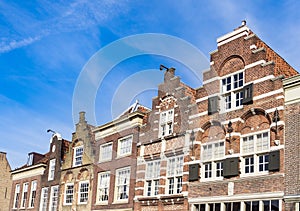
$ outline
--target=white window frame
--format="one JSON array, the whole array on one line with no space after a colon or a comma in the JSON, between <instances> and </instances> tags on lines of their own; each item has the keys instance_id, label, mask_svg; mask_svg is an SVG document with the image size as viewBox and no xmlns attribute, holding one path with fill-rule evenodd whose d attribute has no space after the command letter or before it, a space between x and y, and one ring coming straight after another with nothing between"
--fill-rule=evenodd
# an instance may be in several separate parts
<instances>
[{"instance_id":1,"label":"white window frame","mask_svg":"<svg viewBox=\"0 0 300 211\"><path fill-rule=\"evenodd\" d=\"M130 180L131 168L129 167L124 167L126 168L121 168L116 170L115 190L115 192L114 201L118 203L119 202L128 202L130 192Z\"/></svg>"},{"instance_id":2,"label":"white window frame","mask_svg":"<svg viewBox=\"0 0 300 211\"><path fill-rule=\"evenodd\" d=\"M50 198L49 205L49 211L56 211L58 210L59 200L58 202L59 192L59 187L58 185L56 186L51 186Z\"/></svg>"},{"instance_id":3,"label":"white window frame","mask_svg":"<svg viewBox=\"0 0 300 211\"><path fill-rule=\"evenodd\" d=\"M26 207L26 203L28 198L28 196L29 182L25 182L27 183L23 183L22 196L21 204L20 208L24 208Z\"/></svg>"},{"instance_id":4,"label":"white window frame","mask_svg":"<svg viewBox=\"0 0 300 211\"><path fill-rule=\"evenodd\" d=\"M106 204L108 203L110 187L110 171L105 171L107 172L99 172L98 175L97 193L97 196L96 203L101 204ZM103 197L107 196L107 199L103 199Z\"/></svg>"},{"instance_id":5,"label":"white window frame","mask_svg":"<svg viewBox=\"0 0 300 211\"><path fill-rule=\"evenodd\" d=\"M244 69L242 70L229 75L227 75L221 78L220 83L222 99L221 104L221 112L228 112L233 110L242 108L243 106L241 102L244 97L243 94L243 88L245 85L245 78ZM234 79L236 75L238 77L238 81L236 82ZM242 74L242 79L239 79L240 74ZM228 78L231 81L228 86ZM240 81L242 81L242 85L239 85ZM238 86L236 88L235 85L238 82ZM224 85L223 81L227 81ZM238 102L239 105L237 105L237 100ZM230 107L229 109L229 105L230 103Z\"/></svg>"},{"instance_id":6,"label":"white window frame","mask_svg":"<svg viewBox=\"0 0 300 211\"><path fill-rule=\"evenodd\" d=\"M132 151L133 141L133 135L128 135L130 136L123 137L119 139L118 138L118 143L117 156L120 157L131 155ZM127 141L130 143L121 143L124 142ZM125 151L122 150L126 149L125 150ZM125 144L125 148L124 146Z\"/></svg>"},{"instance_id":7,"label":"white window frame","mask_svg":"<svg viewBox=\"0 0 300 211\"><path fill-rule=\"evenodd\" d=\"M72 205L72 204L74 200L74 192L75 188L74 187L74 183L66 183L65 186L64 202L64 205ZM69 200L68 196L72 197L71 198L71 202L67 202L67 200ZM69 187L72 187L72 189L67 188ZM70 190L72 190L71 194L70 191Z\"/></svg>"},{"instance_id":8,"label":"white window frame","mask_svg":"<svg viewBox=\"0 0 300 211\"><path fill-rule=\"evenodd\" d=\"M73 154L73 165L74 167L82 165L83 161L84 148L82 144L81 146L74 147L73 152L74 156ZM78 155L76 153L77 150L79 150L82 149L82 153ZM80 158L80 163L76 163L78 162L77 159L77 158Z\"/></svg>"},{"instance_id":9,"label":"white window frame","mask_svg":"<svg viewBox=\"0 0 300 211\"><path fill-rule=\"evenodd\" d=\"M47 211L48 198L48 194L49 190L48 192L48 187L44 187L44 189L43 187L41 191L40 202L40 209L38 210L43 211Z\"/></svg>"},{"instance_id":10,"label":"white window frame","mask_svg":"<svg viewBox=\"0 0 300 211\"><path fill-rule=\"evenodd\" d=\"M15 189L14 200L13 204L13 208L16 209L18 208L18 205L20 201L20 184L16 184Z\"/></svg>"},{"instance_id":11,"label":"white window frame","mask_svg":"<svg viewBox=\"0 0 300 211\"><path fill-rule=\"evenodd\" d=\"M48 181L54 180L55 174L56 159L51 159L49 162L49 168L48 177Z\"/></svg>"},{"instance_id":12,"label":"white window frame","mask_svg":"<svg viewBox=\"0 0 300 211\"><path fill-rule=\"evenodd\" d=\"M160 167L161 163L160 160L156 160L154 161L150 161L146 163L146 173L145 177L146 183L145 181L144 195L147 196L155 196L159 194L159 187L160 171Z\"/></svg>"},{"instance_id":13,"label":"white window frame","mask_svg":"<svg viewBox=\"0 0 300 211\"><path fill-rule=\"evenodd\" d=\"M162 111L160 113L159 130L159 137L161 137L168 136L173 134L174 124L174 109L168 109L170 110Z\"/></svg>"},{"instance_id":14,"label":"white window frame","mask_svg":"<svg viewBox=\"0 0 300 211\"><path fill-rule=\"evenodd\" d=\"M87 204L89 200L89 194L90 184L88 180L84 181L80 181L79 183L78 192L78 204ZM84 188L84 192L83 190ZM83 186L85 187L82 187Z\"/></svg>"},{"instance_id":15,"label":"white window frame","mask_svg":"<svg viewBox=\"0 0 300 211\"><path fill-rule=\"evenodd\" d=\"M222 180L223 178L223 161L225 158L225 141L223 140L218 140L220 141L216 141L202 144L201 149L201 162L202 160L201 167L201 176L202 174L200 181L218 180Z\"/></svg>"},{"instance_id":16,"label":"white window frame","mask_svg":"<svg viewBox=\"0 0 300 211\"><path fill-rule=\"evenodd\" d=\"M31 191L30 195L29 206L31 208L35 207L36 192L37 190L37 181L35 180L31 182L31 189L30 193Z\"/></svg>"},{"instance_id":17,"label":"white window frame","mask_svg":"<svg viewBox=\"0 0 300 211\"><path fill-rule=\"evenodd\" d=\"M261 211L265 210L266 211L271 211L272 203L276 201L278 206L278 210L282 210L282 199L277 199L271 198L273 199L265 198L260 198L258 199L246 200L240 201L242 200L232 201L217 201L205 202L197 204L193 204L192 209L190 209L194 211L197 210L203 210L203 209L207 211L210 210L214 211L217 210L227 210L234 211L234 204L238 204L240 210L246 210L247 203L251 205L249 206L252 206L253 202L256 202L258 207L258 210ZM267 210L265 209L264 204L266 202L268 202L269 206L269 209ZM218 204L219 209L216 209L216 205ZM226 207L227 204L231 206L230 207ZM250 211L252 208L253 207L250 207Z\"/></svg>"},{"instance_id":18,"label":"white window frame","mask_svg":"<svg viewBox=\"0 0 300 211\"><path fill-rule=\"evenodd\" d=\"M169 157L167 160L167 180L166 185L167 185L165 190L166 190L165 194L171 195L178 194L182 193L182 180L183 174L184 156L182 155L177 156Z\"/></svg>"},{"instance_id":19,"label":"white window frame","mask_svg":"<svg viewBox=\"0 0 300 211\"><path fill-rule=\"evenodd\" d=\"M103 162L112 160L112 158L113 144L114 143L111 142L107 143L100 145L99 161L99 162ZM106 149L107 150L108 147L110 149L110 153L109 150L107 153ZM108 154L106 155L109 155L105 157L104 155Z\"/></svg>"},{"instance_id":20,"label":"white window frame","mask_svg":"<svg viewBox=\"0 0 300 211\"><path fill-rule=\"evenodd\" d=\"M264 157L263 162L264 164L262 172L260 169L260 165L262 164L260 161L260 157L263 156L268 156L268 160L269 158L270 146L270 133L269 128L268 130L264 130L253 133L242 135L241 138L240 146L242 159L241 160L241 177L268 174L269 171L267 170L265 165L268 165L269 160L266 162ZM253 157L253 172L246 173L247 159L251 157ZM252 138L252 143L247 142L251 136ZM260 142L259 140L259 136L261 136L261 140L265 139L265 141ZM267 138L264 137L265 134L267 134ZM246 142L248 145L244 146Z\"/></svg>"}]
</instances>

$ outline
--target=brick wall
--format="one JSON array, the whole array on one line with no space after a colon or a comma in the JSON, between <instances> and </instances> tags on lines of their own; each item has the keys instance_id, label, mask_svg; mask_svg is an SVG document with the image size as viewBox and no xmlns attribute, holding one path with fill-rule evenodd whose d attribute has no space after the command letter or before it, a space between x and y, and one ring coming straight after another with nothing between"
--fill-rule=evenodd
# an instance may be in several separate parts
<instances>
[{"instance_id":1,"label":"brick wall","mask_svg":"<svg viewBox=\"0 0 300 211\"><path fill-rule=\"evenodd\" d=\"M11 175L10 170L11 172L11 168L8 161L6 157L6 153L2 152L0 152L0 194L0 211L4 211L9 210L9 204L11 192L11 188L12 182Z\"/></svg>"}]
</instances>

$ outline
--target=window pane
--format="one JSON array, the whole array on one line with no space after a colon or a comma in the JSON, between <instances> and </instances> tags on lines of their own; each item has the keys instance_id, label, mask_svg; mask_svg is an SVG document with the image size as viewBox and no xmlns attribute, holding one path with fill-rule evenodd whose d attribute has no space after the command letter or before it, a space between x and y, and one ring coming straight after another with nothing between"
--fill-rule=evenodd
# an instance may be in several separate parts
<instances>
[{"instance_id":1,"label":"window pane","mask_svg":"<svg viewBox=\"0 0 300 211\"><path fill-rule=\"evenodd\" d=\"M128 168L120 170L117 171L117 200L128 199L129 193L130 175L130 169Z\"/></svg>"},{"instance_id":2,"label":"window pane","mask_svg":"<svg viewBox=\"0 0 300 211\"><path fill-rule=\"evenodd\" d=\"M242 146L243 152L244 153L250 153L254 152L254 140L253 136L251 136L243 138Z\"/></svg>"},{"instance_id":3,"label":"window pane","mask_svg":"<svg viewBox=\"0 0 300 211\"><path fill-rule=\"evenodd\" d=\"M216 165L216 177L222 177L223 175L223 162L217 162Z\"/></svg>"},{"instance_id":4,"label":"window pane","mask_svg":"<svg viewBox=\"0 0 300 211\"><path fill-rule=\"evenodd\" d=\"M246 157L245 160L245 173L253 173L254 171L254 157L252 156L250 157Z\"/></svg>"},{"instance_id":5,"label":"window pane","mask_svg":"<svg viewBox=\"0 0 300 211\"><path fill-rule=\"evenodd\" d=\"M269 155L260 155L259 158L259 170L260 172L264 171L268 171L268 165L269 159Z\"/></svg>"},{"instance_id":6,"label":"window pane","mask_svg":"<svg viewBox=\"0 0 300 211\"><path fill-rule=\"evenodd\" d=\"M271 211L279 211L279 200L272 200L271 203Z\"/></svg>"}]
</instances>

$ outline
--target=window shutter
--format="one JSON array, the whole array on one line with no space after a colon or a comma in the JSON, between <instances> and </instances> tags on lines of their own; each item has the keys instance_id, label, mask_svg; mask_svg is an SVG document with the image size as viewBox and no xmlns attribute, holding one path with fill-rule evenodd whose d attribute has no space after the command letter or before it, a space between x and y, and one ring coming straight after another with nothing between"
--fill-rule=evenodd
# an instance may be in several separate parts
<instances>
[{"instance_id":1,"label":"window shutter","mask_svg":"<svg viewBox=\"0 0 300 211\"><path fill-rule=\"evenodd\" d=\"M280 151L278 150L276 151L271 151L269 155L269 171L279 171L280 169Z\"/></svg>"},{"instance_id":2,"label":"window shutter","mask_svg":"<svg viewBox=\"0 0 300 211\"><path fill-rule=\"evenodd\" d=\"M243 89L243 97L244 95L242 102L243 105L250 104L253 102L253 84L248 84L250 85L246 85Z\"/></svg>"},{"instance_id":3,"label":"window shutter","mask_svg":"<svg viewBox=\"0 0 300 211\"><path fill-rule=\"evenodd\" d=\"M197 181L199 177L199 164L193 164L189 165L189 181Z\"/></svg>"},{"instance_id":4,"label":"window shutter","mask_svg":"<svg viewBox=\"0 0 300 211\"><path fill-rule=\"evenodd\" d=\"M223 164L223 176L226 177L238 176L239 174L239 158L237 157L233 157L235 158L229 158L225 159L224 163Z\"/></svg>"},{"instance_id":5,"label":"window shutter","mask_svg":"<svg viewBox=\"0 0 300 211\"><path fill-rule=\"evenodd\" d=\"M210 115L217 112L218 110L218 96L216 96L208 98L208 115Z\"/></svg>"}]
</instances>

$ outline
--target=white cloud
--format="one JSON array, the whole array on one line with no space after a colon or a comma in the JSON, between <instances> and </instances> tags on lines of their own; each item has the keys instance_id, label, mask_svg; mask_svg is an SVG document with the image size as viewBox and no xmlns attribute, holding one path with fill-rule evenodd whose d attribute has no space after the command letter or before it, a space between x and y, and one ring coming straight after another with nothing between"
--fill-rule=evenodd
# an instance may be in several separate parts
<instances>
[{"instance_id":1,"label":"white cloud","mask_svg":"<svg viewBox=\"0 0 300 211\"><path fill-rule=\"evenodd\" d=\"M3 40L0 44L0 53L8 52L9 51L13 50L17 48L23 47L31 44L35 42L36 41L40 40L41 37L39 36L35 36L37 37L30 37L20 40L11 40L8 42L4 42Z\"/></svg>"}]
</instances>

